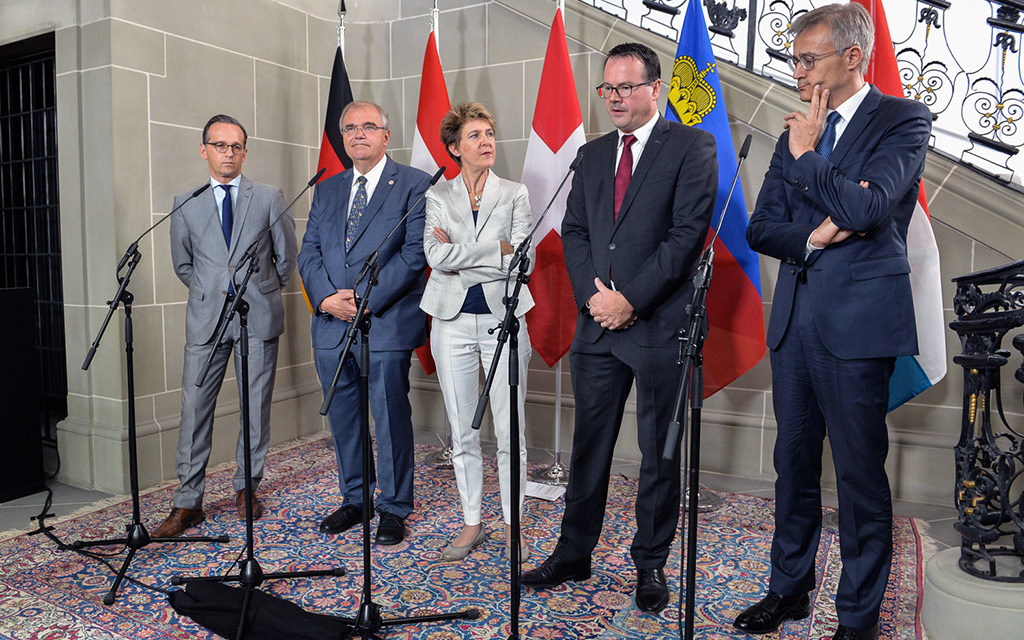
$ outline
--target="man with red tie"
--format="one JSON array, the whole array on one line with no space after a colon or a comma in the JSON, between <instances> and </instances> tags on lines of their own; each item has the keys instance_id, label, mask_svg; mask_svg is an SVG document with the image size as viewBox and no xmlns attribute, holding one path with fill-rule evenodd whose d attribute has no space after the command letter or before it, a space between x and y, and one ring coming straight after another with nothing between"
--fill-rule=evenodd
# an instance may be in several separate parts
<instances>
[{"instance_id":1,"label":"man with red tie","mask_svg":"<svg viewBox=\"0 0 1024 640\"><path fill-rule=\"evenodd\" d=\"M660 65L657 55L643 44L627 43L614 47L606 58L602 83L597 89L617 130L586 144L568 198L562 231L565 259L579 313L570 358L576 410L571 472L559 542L553 553L540 567L522 574L523 585L545 589L569 580L584 580L591 576L591 555L601 533L611 461L626 402L635 381L638 444L642 454L636 510L637 530L630 551L637 570L636 605L643 611L658 612L668 604L669 596L663 569L678 524L680 495L680 455L669 461L661 457L671 416L679 374L677 330L688 325L687 307L693 296L692 275L709 229L717 187L717 150L712 134L668 121L659 115Z\"/></svg>"}]
</instances>

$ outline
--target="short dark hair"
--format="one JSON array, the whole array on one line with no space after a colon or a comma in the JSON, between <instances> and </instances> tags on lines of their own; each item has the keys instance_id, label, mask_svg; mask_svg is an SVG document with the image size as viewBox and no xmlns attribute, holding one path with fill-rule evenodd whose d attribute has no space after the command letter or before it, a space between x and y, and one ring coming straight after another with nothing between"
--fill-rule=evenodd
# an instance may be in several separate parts
<instances>
[{"instance_id":1,"label":"short dark hair","mask_svg":"<svg viewBox=\"0 0 1024 640\"><path fill-rule=\"evenodd\" d=\"M834 4L824 5L801 15L794 20L789 30L793 37L820 25L826 25L830 28L833 47L838 51L845 52L853 46L859 46L863 53L860 69L861 74L867 73L874 46L874 26L871 16L864 7L855 2L847 4Z\"/></svg>"},{"instance_id":2,"label":"short dark hair","mask_svg":"<svg viewBox=\"0 0 1024 640\"><path fill-rule=\"evenodd\" d=\"M440 126L440 135L441 141L450 157L461 167L462 159L450 152L450 146L460 141L463 127L472 120L483 120L491 126L492 130L496 130L496 124L494 118L483 104L476 102L463 102L453 107L444 117Z\"/></svg>"},{"instance_id":3,"label":"short dark hair","mask_svg":"<svg viewBox=\"0 0 1024 640\"><path fill-rule=\"evenodd\" d=\"M236 119L230 116L223 114L219 114L210 118L204 127L202 134L202 141L204 144L208 142L208 132L211 126L218 123L231 124L239 127L243 133L243 146L247 144L247 133L243 125Z\"/></svg>"},{"instance_id":4,"label":"short dark hair","mask_svg":"<svg viewBox=\"0 0 1024 640\"><path fill-rule=\"evenodd\" d=\"M609 52L605 62L614 57L632 57L638 60L644 65L646 77L644 81L653 81L660 80L661 76L661 68L660 61L656 53L649 47L643 44L635 42L627 42L615 46Z\"/></svg>"}]
</instances>

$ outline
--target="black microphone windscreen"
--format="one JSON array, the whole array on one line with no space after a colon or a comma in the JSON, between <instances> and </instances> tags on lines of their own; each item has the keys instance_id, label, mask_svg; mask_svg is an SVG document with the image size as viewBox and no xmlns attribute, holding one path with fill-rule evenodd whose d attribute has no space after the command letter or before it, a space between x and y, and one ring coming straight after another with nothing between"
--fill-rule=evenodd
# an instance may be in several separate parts
<instances>
[{"instance_id":1,"label":"black microphone windscreen","mask_svg":"<svg viewBox=\"0 0 1024 640\"><path fill-rule=\"evenodd\" d=\"M206 190L211 187L211 183L207 182L202 186L194 191L191 195L192 199L200 195Z\"/></svg>"},{"instance_id":2,"label":"black microphone windscreen","mask_svg":"<svg viewBox=\"0 0 1024 640\"><path fill-rule=\"evenodd\" d=\"M671 7L654 0L643 0L643 5L655 11L673 15L678 15L681 10L677 7Z\"/></svg>"},{"instance_id":3,"label":"black microphone windscreen","mask_svg":"<svg viewBox=\"0 0 1024 640\"><path fill-rule=\"evenodd\" d=\"M739 153L739 158L744 159L747 157L751 143L752 139L752 134L748 134L745 139Z\"/></svg>"},{"instance_id":4,"label":"black microphone windscreen","mask_svg":"<svg viewBox=\"0 0 1024 640\"><path fill-rule=\"evenodd\" d=\"M432 177L430 183L431 186L435 185L442 176L446 170L446 166L441 166L438 170Z\"/></svg>"},{"instance_id":5,"label":"black microphone windscreen","mask_svg":"<svg viewBox=\"0 0 1024 640\"><path fill-rule=\"evenodd\" d=\"M578 152L575 158L571 164L569 168L570 171L575 171L580 163L584 154L582 146L578 151Z\"/></svg>"},{"instance_id":6,"label":"black microphone windscreen","mask_svg":"<svg viewBox=\"0 0 1024 640\"><path fill-rule=\"evenodd\" d=\"M326 171L328 167L323 167L318 171L308 183L306 186L311 187L316 184Z\"/></svg>"}]
</instances>

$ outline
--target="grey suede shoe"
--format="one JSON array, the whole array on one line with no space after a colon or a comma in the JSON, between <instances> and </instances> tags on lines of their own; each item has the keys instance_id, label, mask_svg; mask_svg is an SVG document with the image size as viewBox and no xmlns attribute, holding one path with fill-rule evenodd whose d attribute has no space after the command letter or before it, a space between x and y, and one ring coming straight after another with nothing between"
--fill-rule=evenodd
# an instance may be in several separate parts
<instances>
[{"instance_id":1,"label":"grey suede shoe","mask_svg":"<svg viewBox=\"0 0 1024 640\"><path fill-rule=\"evenodd\" d=\"M450 543L443 551L441 557L442 561L449 562L461 561L468 556L470 552L484 542L487 537L486 528L481 522L481 527L476 537L472 540L470 544L465 546L456 546Z\"/></svg>"}]
</instances>

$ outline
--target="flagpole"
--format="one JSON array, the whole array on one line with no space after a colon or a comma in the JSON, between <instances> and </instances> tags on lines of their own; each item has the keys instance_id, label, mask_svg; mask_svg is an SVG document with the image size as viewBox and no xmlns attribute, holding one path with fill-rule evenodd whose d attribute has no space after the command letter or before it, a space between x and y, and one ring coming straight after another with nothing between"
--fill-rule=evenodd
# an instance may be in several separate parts
<instances>
[{"instance_id":1,"label":"flagpole","mask_svg":"<svg viewBox=\"0 0 1024 640\"><path fill-rule=\"evenodd\" d=\"M339 18L339 25L337 29L338 47L341 50L343 57L345 52L344 43L345 26L344 22L346 13L347 13L344 0L340 0L338 12Z\"/></svg>"},{"instance_id":2,"label":"flagpole","mask_svg":"<svg viewBox=\"0 0 1024 640\"><path fill-rule=\"evenodd\" d=\"M444 436L441 449L426 457L426 462L436 469L453 469L453 444L451 423L446 414L445 421ZM439 11L437 5L437 0L434 0L432 9L430 11L430 23L431 31L434 35L436 44L438 36Z\"/></svg>"},{"instance_id":3,"label":"flagpole","mask_svg":"<svg viewBox=\"0 0 1024 640\"><path fill-rule=\"evenodd\" d=\"M561 421L563 394L562 387L562 363L564 358L560 358L556 363L554 368L555 374L555 382L554 457L553 463L547 467L535 470L530 476L533 481L545 484L558 485L568 485L569 467L561 463Z\"/></svg>"}]
</instances>

